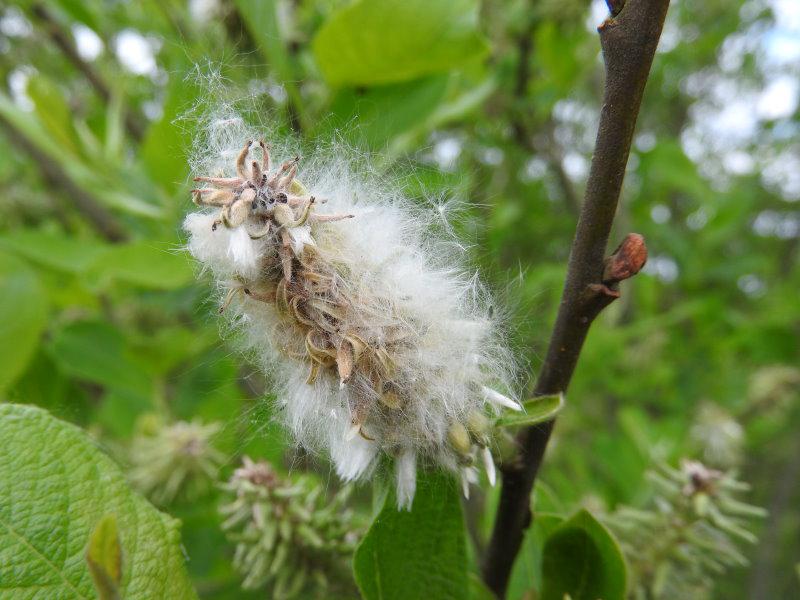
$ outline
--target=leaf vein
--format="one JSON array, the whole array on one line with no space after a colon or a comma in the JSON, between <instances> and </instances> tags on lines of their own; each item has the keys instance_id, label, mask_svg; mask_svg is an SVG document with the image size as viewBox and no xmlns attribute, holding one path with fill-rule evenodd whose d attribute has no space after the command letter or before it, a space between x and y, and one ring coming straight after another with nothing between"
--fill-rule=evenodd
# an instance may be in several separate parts
<instances>
[{"instance_id":1,"label":"leaf vein","mask_svg":"<svg viewBox=\"0 0 800 600\"><path fill-rule=\"evenodd\" d=\"M90 599L79 592L79 591L50 560L29 542L25 537L20 534L1 518L0 519L0 525L2 525L12 537L16 538L21 544L28 548L53 570L74 593L78 597L87 600Z\"/></svg>"}]
</instances>

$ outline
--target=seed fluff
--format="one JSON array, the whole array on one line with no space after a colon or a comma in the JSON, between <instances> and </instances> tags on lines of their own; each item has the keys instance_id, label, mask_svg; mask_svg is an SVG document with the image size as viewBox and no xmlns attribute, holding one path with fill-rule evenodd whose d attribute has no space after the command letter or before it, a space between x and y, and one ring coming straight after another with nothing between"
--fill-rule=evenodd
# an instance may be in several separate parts
<instances>
[{"instance_id":1,"label":"seed fluff","mask_svg":"<svg viewBox=\"0 0 800 600\"><path fill-rule=\"evenodd\" d=\"M189 214L184 221L190 253L212 273L219 287L221 310L239 333L250 355L274 382L279 414L298 442L309 449L326 451L342 480L370 478L383 455L393 459L399 508L412 507L418 468L442 467L459 476L466 488L477 479L475 465L483 464L492 483L495 477L491 433L491 418L503 409L520 409L513 396L514 360L500 331L490 296L464 262L464 249L442 224L442 212L426 209L404 197L396 185L357 163L346 149L321 150L303 161L274 140L266 144L237 117L212 121L193 165L198 185L191 195L201 210ZM273 169L273 155L290 157Z\"/></svg>"}]
</instances>

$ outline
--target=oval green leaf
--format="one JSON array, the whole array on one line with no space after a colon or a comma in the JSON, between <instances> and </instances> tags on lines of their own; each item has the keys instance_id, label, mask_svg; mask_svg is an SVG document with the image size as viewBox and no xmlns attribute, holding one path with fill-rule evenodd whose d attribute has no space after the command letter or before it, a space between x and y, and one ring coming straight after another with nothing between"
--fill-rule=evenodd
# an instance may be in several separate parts
<instances>
[{"instance_id":1,"label":"oval green leaf","mask_svg":"<svg viewBox=\"0 0 800 600\"><path fill-rule=\"evenodd\" d=\"M53 234L40 231L28 230L19 230L0 236L0 247L8 251L49 269L72 274L76 274L85 270L104 252L108 250L108 245L94 240Z\"/></svg>"},{"instance_id":2,"label":"oval green leaf","mask_svg":"<svg viewBox=\"0 0 800 600\"><path fill-rule=\"evenodd\" d=\"M586 510L582 510L550 532L544 546L542 561L542 581L541 600L563 600L567 595L573 600L624 600L626 588L626 566L618 544L610 532Z\"/></svg>"},{"instance_id":3,"label":"oval green leaf","mask_svg":"<svg viewBox=\"0 0 800 600\"><path fill-rule=\"evenodd\" d=\"M335 12L320 29L313 42L313 53L322 72L331 85L373 85L406 81L426 75L448 71L484 55L488 49L488 45L478 30L478 2L474 0L360 0Z\"/></svg>"},{"instance_id":4,"label":"oval green leaf","mask_svg":"<svg viewBox=\"0 0 800 600\"><path fill-rule=\"evenodd\" d=\"M47 307L45 292L36 275L24 262L10 256L0 253L0 280L3 292L0 296L0 391L17 378L23 371L34 354L46 323Z\"/></svg>"},{"instance_id":5,"label":"oval green leaf","mask_svg":"<svg viewBox=\"0 0 800 600\"><path fill-rule=\"evenodd\" d=\"M542 554L546 539L565 520L562 516L551 513L545 513L536 511L532 524L526 531L523 539L523 543L515 561L509 581L507 591L507 600L519 600L523 598L532 590L541 589L542 575ZM542 482L537 482L538 487Z\"/></svg>"},{"instance_id":6,"label":"oval green leaf","mask_svg":"<svg viewBox=\"0 0 800 600\"><path fill-rule=\"evenodd\" d=\"M88 275L102 287L113 281L121 282L144 288L160 290L172 290L188 285L194 278L192 266L187 253L180 248L149 242L136 242L128 244L121 244L112 247L98 257L90 267Z\"/></svg>"},{"instance_id":7,"label":"oval green leaf","mask_svg":"<svg viewBox=\"0 0 800 600\"><path fill-rule=\"evenodd\" d=\"M129 488L119 467L99 450L95 443L77 427L54 418L45 411L31 406L0 404L0 597L9 600L62 598L94 600L97 594L86 558L87 542L107 514L114 514L123 564L119 588L121 597L130 599L149 598L192 599L197 597L188 579L180 544L179 522L160 512Z\"/></svg>"},{"instance_id":8,"label":"oval green leaf","mask_svg":"<svg viewBox=\"0 0 800 600\"><path fill-rule=\"evenodd\" d=\"M553 419L563 409L565 402L564 394L554 394L556 395L539 396L529 399L523 402L521 411L505 411L495 423L496 426L525 426L538 424Z\"/></svg>"},{"instance_id":9,"label":"oval green leaf","mask_svg":"<svg viewBox=\"0 0 800 600\"><path fill-rule=\"evenodd\" d=\"M130 351L122 331L110 323L99 321L78 321L68 324L56 331L47 347L51 357L61 372L75 378L99 384L109 389L142 398L149 398L152 392L152 378Z\"/></svg>"},{"instance_id":10,"label":"oval green leaf","mask_svg":"<svg viewBox=\"0 0 800 600\"><path fill-rule=\"evenodd\" d=\"M383 507L356 551L354 559L355 580L365 600L412 600L423 599L460 600L469 597L465 532L457 484L452 476L444 473L420 473L413 505L410 511L398 511L393 486L386 495Z\"/></svg>"}]
</instances>

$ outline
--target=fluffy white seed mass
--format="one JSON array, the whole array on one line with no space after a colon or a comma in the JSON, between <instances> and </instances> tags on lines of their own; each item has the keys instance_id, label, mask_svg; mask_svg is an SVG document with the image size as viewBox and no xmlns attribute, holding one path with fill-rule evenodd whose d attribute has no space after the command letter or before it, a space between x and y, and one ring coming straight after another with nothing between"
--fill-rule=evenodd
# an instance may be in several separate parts
<instances>
[{"instance_id":1,"label":"fluffy white seed mass","mask_svg":"<svg viewBox=\"0 0 800 600\"><path fill-rule=\"evenodd\" d=\"M512 397L514 361L498 329L490 298L466 263L464 248L449 234L443 211L434 206L425 209L407 199L393 183L363 167L356 167L346 151L331 149L297 161L284 145L272 139L261 149L258 132L249 130L238 117L213 121L192 166L201 183L193 198L203 208L185 217L189 252L211 272L218 284L221 306L253 357L275 383L281 418L299 443L312 450L326 451L342 479L355 480L372 475L382 455L390 457L395 465L398 505L406 509L413 502L417 468L442 467L458 474L466 486L475 479L475 465L485 465L493 482L494 466L491 456L491 417L502 408L519 409ZM275 167L274 158L290 159Z\"/></svg>"}]
</instances>

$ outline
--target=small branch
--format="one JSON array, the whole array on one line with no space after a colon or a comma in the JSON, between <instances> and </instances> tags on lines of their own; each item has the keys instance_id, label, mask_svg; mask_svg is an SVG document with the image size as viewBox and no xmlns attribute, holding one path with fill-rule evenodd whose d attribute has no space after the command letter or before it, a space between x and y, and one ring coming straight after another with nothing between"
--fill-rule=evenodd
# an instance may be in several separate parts
<instances>
[{"instance_id":1,"label":"small branch","mask_svg":"<svg viewBox=\"0 0 800 600\"><path fill-rule=\"evenodd\" d=\"M111 89L99 73L88 63L82 59L78 53L71 36L67 33L44 5L36 3L30 8L34 15L41 23L51 39L69 61L84 75L100 98L107 104L111 98ZM124 117L126 129L134 140L141 141L144 135L144 127L141 119L126 111Z\"/></svg>"},{"instance_id":2,"label":"small branch","mask_svg":"<svg viewBox=\"0 0 800 600\"><path fill-rule=\"evenodd\" d=\"M533 37L538 20L533 15L521 34L517 43L518 49L518 59L515 79L514 92L514 96L521 99L527 95L527 89L530 76L530 60L533 49ZM535 9L535 3L531 2L531 7L532 13Z\"/></svg>"},{"instance_id":3,"label":"small branch","mask_svg":"<svg viewBox=\"0 0 800 600\"><path fill-rule=\"evenodd\" d=\"M566 392L590 325L601 310L619 296L616 284L639 271L646 259L646 250L642 236L629 235L613 255L604 260L605 250L618 203L633 134L645 86L670 0L629 0L625 3L613 2L612 15L598 29L606 67L606 80L597 138L583 204L571 250L563 295L545 359L534 392L535 396ZM517 437L519 452L517 459L503 466L503 485L493 531L483 569L484 580L498 597L504 596L510 574L525 531L531 521L530 493L554 425L554 421L524 429Z\"/></svg>"},{"instance_id":4,"label":"small branch","mask_svg":"<svg viewBox=\"0 0 800 600\"><path fill-rule=\"evenodd\" d=\"M102 237L111 242L118 242L126 240L128 236L124 229L110 212L92 195L75 184L57 163L37 148L10 122L0 115L0 125L5 131L11 142L30 156L35 164L39 167L46 182L54 188L60 190L69 198L79 214L85 218Z\"/></svg>"},{"instance_id":5,"label":"small branch","mask_svg":"<svg viewBox=\"0 0 800 600\"><path fill-rule=\"evenodd\" d=\"M576 216L579 214L580 200L562 165L562 156L553 135L554 123L550 117L544 125L547 132L544 142L536 143L527 125L526 112L521 106L526 100L528 84L531 75L530 70L530 62L533 49L533 37L538 20L533 16L517 40L518 54L518 59L513 91L515 102L520 107L515 107L515 113L511 121L513 135L518 145L534 154L540 154L545 158L547 166L556 180L563 194L565 203L569 211ZM531 9L535 11L535 4L531 2Z\"/></svg>"}]
</instances>

